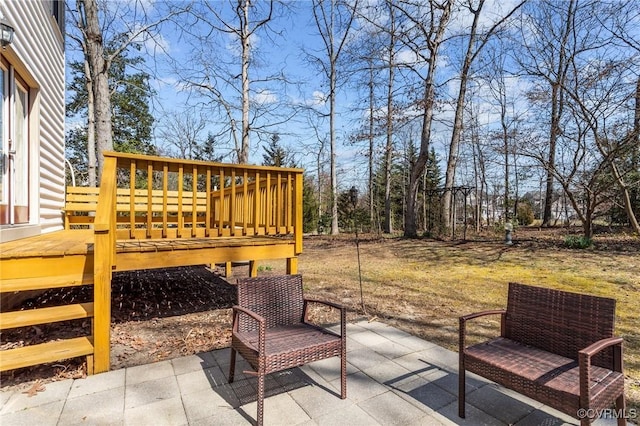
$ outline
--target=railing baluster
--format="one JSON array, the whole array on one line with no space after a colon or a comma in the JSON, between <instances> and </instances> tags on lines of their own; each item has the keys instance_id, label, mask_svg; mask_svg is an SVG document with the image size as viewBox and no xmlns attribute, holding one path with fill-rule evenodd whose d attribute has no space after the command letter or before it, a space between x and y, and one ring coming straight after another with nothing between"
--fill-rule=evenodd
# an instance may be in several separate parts
<instances>
[{"instance_id":1,"label":"railing baluster","mask_svg":"<svg viewBox=\"0 0 640 426\"><path fill-rule=\"evenodd\" d=\"M276 197L275 210L276 216L275 221L276 229L276 233L279 234L281 233L282 219L282 198L281 177L281 173L279 172L277 173L276 190Z\"/></svg>"},{"instance_id":2,"label":"railing baluster","mask_svg":"<svg viewBox=\"0 0 640 426\"><path fill-rule=\"evenodd\" d=\"M136 160L132 158L130 165L130 180L129 184L130 188L129 205L129 214L130 218L129 222L130 230L129 234L131 239L135 239L135 204L136 170ZM116 211L117 209L118 202L116 198Z\"/></svg>"},{"instance_id":3,"label":"railing baluster","mask_svg":"<svg viewBox=\"0 0 640 426\"><path fill-rule=\"evenodd\" d=\"M295 173L295 187L293 207L294 211L293 219L294 221L294 232L295 250L296 254L300 254L302 252L303 238L303 201L302 197L303 187L303 173Z\"/></svg>"},{"instance_id":4,"label":"railing baluster","mask_svg":"<svg viewBox=\"0 0 640 426\"><path fill-rule=\"evenodd\" d=\"M191 233L192 237L196 237L197 217L197 196L198 192L197 183L197 178L198 174L197 172L197 168L194 164L192 174L192 228Z\"/></svg>"},{"instance_id":5,"label":"railing baluster","mask_svg":"<svg viewBox=\"0 0 640 426\"><path fill-rule=\"evenodd\" d=\"M225 177L223 168L220 168L219 174L220 178L219 200L220 210L218 227L219 229L219 235L223 235L224 219L225 214L224 201L224 181Z\"/></svg>"},{"instance_id":6,"label":"railing baluster","mask_svg":"<svg viewBox=\"0 0 640 426\"><path fill-rule=\"evenodd\" d=\"M246 168L243 172L243 187L242 194L243 192L242 201L242 213L243 221L242 219L243 227L243 235L247 235L248 213L249 202L248 187L248 174Z\"/></svg>"},{"instance_id":7,"label":"railing baluster","mask_svg":"<svg viewBox=\"0 0 640 426\"><path fill-rule=\"evenodd\" d=\"M254 195L254 235L258 235L259 231L260 219L261 219L260 214L260 172L256 171L255 175L255 179L254 186L255 184Z\"/></svg>"},{"instance_id":8,"label":"railing baluster","mask_svg":"<svg viewBox=\"0 0 640 426\"><path fill-rule=\"evenodd\" d=\"M265 234L269 236L270 232L272 223L272 209L273 199L271 188L271 172L266 172L266 183L265 187L266 191L265 218Z\"/></svg>"},{"instance_id":9,"label":"railing baluster","mask_svg":"<svg viewBox=\"0 0 640 426\"><path fill-rule=\"evenodd\" d=\"M168 164L164 162L163 167L163 190L162 188L163 193L162 220L163 220L162 225L162 237L167 239L168 219L168 176L169 178L168 171Z\"/></svg>"},{"instance_id":10,"label":"railing baluster","mask_svg":"<svg viewBox=\"0 0 640 426\"><path fill-rule=\"evenodd\" d=\"M210 237L212 215L211 188L211 168L207 166L206 175L206 207L205 230L205 236Z\"/></svg>"},{"instance_id":11,"label":"railing baluster","mask_svg":"<svg viewBox=\"0 0 640 426\"><path fill-rule=\"evenodd\" d=\"M182 237L182 231L184 224L183 212L182 205L184 177L184 167L182 163L178 167L178 197L177 204L178 202L177 209L178 213L177 224L177 236L178 238Z\"/></svg>"},{"instance_id":12,"label":"railing baluster","mask_svg":"<svg viewBox=\"0 0 640 426\"><path fill-rule=\"evenodd\" d=\"M292 186L292 174L287 172L287 177L285 189L286 197L286 207L285 205L286 213L286 219L287 233L293 232L292 217L292 208L293 210L292 201L292 197L293 193Z\"/></svg>"},{"instance_id":13,"label":"railing baluster","mask_svg":"<svg viewBox=\"0 0 640 426\"><path fill-rule=\"evenodd\" d=\"M230 206L230 225L229 223L230 229L230 235L235 236L236 211L236 171L234 167L231 171L231 183Z\"/></svg>"},{"instance_id":14,"label":"railing baluster","mask_svg":"<svg viewBox=\"0 0 640 426\"><path fill-rule=\"evenodd\" d=\"M150 161L148 161L147 166L147 214L146 221L147 225L146 234L147 238L151 238L152 236L153 205L153 163Z\"/></svg>"}]
</instances>

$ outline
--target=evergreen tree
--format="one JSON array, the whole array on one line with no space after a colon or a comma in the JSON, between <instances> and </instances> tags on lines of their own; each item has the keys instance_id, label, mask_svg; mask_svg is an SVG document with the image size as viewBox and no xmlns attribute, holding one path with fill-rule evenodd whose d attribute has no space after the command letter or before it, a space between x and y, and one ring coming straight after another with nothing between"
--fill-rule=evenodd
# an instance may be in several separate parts
<instances>
[{"instance_id":1,"label":"evergreen tree","mask_svg":"<svg viewBox=\"0 0 640 426\"><path fill-rule=\"evenodd\" d=\"M318 223L318 202L314 185L313 180L310 176L306 175L305 174L303 182L303 232L307 233L317 231Z\"/></svg>"},{"instance_id":2,"label":"evergreen tree","mask_svg":"<svg viewBox=\"0 0 640 426\"><path fill-rule=\"evenodd\" d=\"M156 150L152 142L152 128L154 119L150 112L149 105L153 92L149 85L150 76L146 73L141 71L134 72L134 67L142 62L142 57L128 57L125 51L111 63L109 85L111 97L113 138L115 151L149 154L156 154ZM87 117L88 97L84 69L84 64L77 62L73 62L69 65L72 77L67 90L71 95L66 107L66 113L68 117ZM87 145L87 131L86 126L71 129L66 136L66 154L80 178L80 182L86 184L88 158Z\"/></svg>"},{"instance_id":3,"label":"evergreen tree","mask_svg":"<svg viewBox=\"0 0 640 426\"><path fill-rule=\"evenodd\" d=\"M277 134L273 134L268 145L264 147L263 161L263 165L267 166L282 167L294 167L294 162L290 155L280 144L280 136Z\"/></svg>"}]
</instances>

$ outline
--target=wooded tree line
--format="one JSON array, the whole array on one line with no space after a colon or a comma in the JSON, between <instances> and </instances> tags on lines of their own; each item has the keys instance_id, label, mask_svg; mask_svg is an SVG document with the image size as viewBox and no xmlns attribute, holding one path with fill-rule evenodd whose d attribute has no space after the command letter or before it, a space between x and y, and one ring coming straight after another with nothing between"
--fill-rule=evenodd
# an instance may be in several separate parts
<instances>
[{"instance_id":1,"label":"wooded tree line","mask_svg":"<svg viewBox=\"0 0 640 426\"><path fill-rule=\"evenodd\" d=\"M483 0L382 0L376 1L314 0L312 4L271 1L230 0L225 2L157 3L153 12L143 9L146 2L101 3L96 0L78 0L68 8L74 26L69 38L81 50L83 61L70 65L73 75L67 113L83 117L86 124L68 132L68 155L94 186L101 167L100 151L113 148L185 157L243 162L263 147L265 163L287 151L287 162L306 167L305 199L306 231L322 228L336 234L355 213L345 201L351 184L359 187L358 222L384 232L402 231L405 236L455 233L456 225L488 226L515 220L525 224L537 218L544 227L563 219L582 223L584 236L590 238L597 220L627 225L640 234L640 20L640 3L596 0L527 0L506 3ZM140 47L152 40L162 50L161 33L170 30L178 33L190 56L168 62L176 79L193 97L183 110L165 114L161 123L154 123L150 110L155 95L148 84L154 73ZM319 48L304 47L300 51L324 90L313 102L298 102L285 95L300 83L285 65L274 64L260 54L261 44L285 45L287 21L306 15ZM359 151L352 168L366 169L366 177L354 181L337 159L346 147ZM335 124L347 108L351 113L346 134L339 132ZM293 122L307 130L307 135L291 130ZM359 98L345 106L344 92Z\"/></svg>"}]
</instances>

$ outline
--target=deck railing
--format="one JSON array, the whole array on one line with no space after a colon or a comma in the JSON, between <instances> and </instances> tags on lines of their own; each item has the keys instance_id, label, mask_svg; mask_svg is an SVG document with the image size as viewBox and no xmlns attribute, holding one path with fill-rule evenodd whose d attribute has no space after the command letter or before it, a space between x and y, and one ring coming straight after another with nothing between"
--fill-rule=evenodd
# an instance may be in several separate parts
<instances>
[{"instance_id":1,"label":"deck railing","mask_svg":"<svg viewBox=\"0 0 640 426\"><path fill-rule=\"evenodd\" d=\"M82 205L89 206L83 213L90 212L95 208L94 285L94 369L96 373L109 370L109 355L111 276L115 261L116 239L237 237L259 235L293 235L296 255L302 252L302 203L303 171L299 169L226 164L175 159L124 153L104 152L105 161L98 193L87 191L74 201L67 201L67 215L75 209L82 210ZM289 259L291 265L295 265L297 259Z\"/></svg>"}]
</instances>

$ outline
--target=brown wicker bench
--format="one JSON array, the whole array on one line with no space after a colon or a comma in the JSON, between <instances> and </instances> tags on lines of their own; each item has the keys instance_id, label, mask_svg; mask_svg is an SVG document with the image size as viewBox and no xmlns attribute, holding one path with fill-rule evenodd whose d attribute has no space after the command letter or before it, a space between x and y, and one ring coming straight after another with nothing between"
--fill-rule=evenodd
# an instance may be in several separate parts
<instances>
[{"instance_id":1,"label":"brown wicker bench","mask_svg":"<svg viewBox=\"0 0 640 426\"><path fill-rule=\"evenodd\" d=\"M247 373L258 375L257 424L262 425L266 374L297 367L315 361L337 356L341 358L341 398L346 399L346 308L335 304L303 297L302 275L285 275L247 278L240 278L237 285L238 305L233 307L232 337L229 382L234 382L236 351L251 365L255 372ZM319 303L338 309L340 313L340 335L308 322L308 303Z\"/></svg>"},{"instance_id":2,"label":"brown wicker bench","mask_svg":"<svg viewBox=\"0 0 640 426\"><path fill-rule=\"evenodd\" d=\"M614 336L615 300L519 284L509 283L507 309L488 311L459 317L459 416L465 418L465 372L470 371L554 408L580 420L582 425L588 425L605 409L611 408L614 401L619 425L627 424L623 414L625 409L622 355L622 339ZM469 320L492 314L501 314L501 336L486 342L466 347L466 327Z\"/></svg>"}]
</instances>

